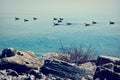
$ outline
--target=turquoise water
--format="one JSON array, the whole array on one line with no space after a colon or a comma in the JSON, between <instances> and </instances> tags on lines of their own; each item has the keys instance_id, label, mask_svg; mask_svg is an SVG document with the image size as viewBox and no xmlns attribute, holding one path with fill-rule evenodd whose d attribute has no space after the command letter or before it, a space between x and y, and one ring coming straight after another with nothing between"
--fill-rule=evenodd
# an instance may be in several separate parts
<instances>
[{"instance_id":1,"label":"turquoise water","mask_svg":"<svg viewBox=\"0 0 120 80\"><path fill-rule=\"evenodd\" d=\"M97 55L102 54L120 57L120 18L116 17L100 16L87 16L89 17L84 16L71 18L69 17L64 17L63 15L64 20L62 24L58 26L54 27L53 24L53 16L45 17L43 17L31 15L31 16L17 16L18 17L21 19L17 21L13 20L16 16L2 16L0 18L0 51L5 48L12 47L18 49L31 50L35 52L38 55L49 52L54 52L59 51L60 47L61 49L61 44L65 47L71 47L71 45L74 46L79 47L82 43L83 48L88 48L90 44L91 46L97 50ZM98 22L98 24L86 27L84 26L84 22L92 24L91 23L93 20ZM117 22L113 25L109 25L109 20ZM66 22L70 22L75 23L72 25L65 25ZM37 20L32 20L32 17L36 17L39 19ZM24 22L23 19L25 18L29 20L28 22Z\"/></svg>"}]
</instances>

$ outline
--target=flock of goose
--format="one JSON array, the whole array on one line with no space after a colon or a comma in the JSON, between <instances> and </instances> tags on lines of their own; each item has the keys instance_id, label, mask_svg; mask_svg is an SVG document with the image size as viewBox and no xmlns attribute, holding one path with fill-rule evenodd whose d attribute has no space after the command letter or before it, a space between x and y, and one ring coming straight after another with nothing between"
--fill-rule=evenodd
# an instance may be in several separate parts
<instances>
[{"instance_id":1,"label":"flock of goose","mask_svg":"<svg viewBox=\"0 0 120 80\"><path fill-rule=\"evenodd\" d=\"M61 18L53 18L54 21L57 21L52 24L55 26L60 25L63 21L65 19ZM83 24L86 26L90 26L98 23L96 21L92 21L92 24L86 23ZM73 23L67 22L66 21L66 25L73 25ZM111 25L116 23L112 21L109 21L110 26Z\"/></svg>"},{"instance_id":2,"label":"flock of goose","mask_svg":"<svg viewBox=\"0 0 120 80\"><path fill-rule=\"evenodd\" d=\"M15 16L15 20L20 20L20 18L16 17ZM24 22L28 22L29 20L28 19L24 19ZM33 20L37 20L37 18L33 17Z\"/></svg>"},{"instance_id":3,"label":"flock of goose","mask_svg":"<svg viewBox=\"0 0 120 80\"><path fill-rule=\"evenodd\" d=\"M54 22L53 24L54 26L61 25L61 24L64 20L64 18L53 18ZM92 21L92 24L86 23L84 23L85 26L89 26L99 23L95 21ZM66 21L66 25L73 25L75 23L67 22ZM116 23L112 21L109 21L110 26L111 25ZM20 20L20 18L16 17L15 16L15 20ZM24 19L24 22L28 22L29 20L28 19ZM33 20L37 20L39 18L33 17Z\"/></svg>"}]
</instances>

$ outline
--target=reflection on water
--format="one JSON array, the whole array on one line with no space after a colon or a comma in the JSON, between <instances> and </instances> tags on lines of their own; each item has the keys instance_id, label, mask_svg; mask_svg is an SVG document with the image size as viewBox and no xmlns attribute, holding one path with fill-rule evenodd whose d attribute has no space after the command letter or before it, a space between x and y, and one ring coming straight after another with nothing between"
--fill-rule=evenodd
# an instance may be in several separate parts
<instances>
[{"instance_id":1,"label":"reflection on water","mask_svg":"<svg viewBox=\"0 0 120 80\"><path fill-rule=\"evenodd\" d=\"M97 54L103 54L115 56L120 56L120 43L119 45L120 39L120 22L119 18L99 17L90 17L72 18L64 18L64 19L60 25L54 26L53 23L57 23L53 20L53 17L42 18L38 16L34 21L33 18L35 16L27 17L23 17L25 16L19 17L19 20L15 20L15 17L11 16L13 17L0 17L0 50L1 50L7 47L13 47L18 49L31 50L35 52L37 54L48 52L54 52L58 51L61 47L61 41L64 47L68 47L75 46L80 47L81 43L85 49L86 48L90 46L92 43L92 47L97 49ZM109 21L115 21L115 24L113 25L109 25ZM92 24L93 22L91 21L97 22L97 24L93 25ZM90 26L85 26L85 23L90 24ZM72 23L72 25L68 25L65 23ZM26 20L30 20L26 22L23 21Z\"/></svg>"}]
</instances>

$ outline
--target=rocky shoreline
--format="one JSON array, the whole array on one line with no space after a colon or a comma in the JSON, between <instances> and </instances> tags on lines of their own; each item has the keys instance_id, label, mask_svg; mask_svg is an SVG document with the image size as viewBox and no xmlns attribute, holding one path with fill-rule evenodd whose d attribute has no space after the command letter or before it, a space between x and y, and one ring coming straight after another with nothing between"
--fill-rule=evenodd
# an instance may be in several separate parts
<instances>
[{"instance_id":1,"label":"rocky shoreline","mask_svg":"<svg viewBox=\"0 0 120 80\"><path fill-rule=\"evenodd\" d=\"M96 60L88 60L87 62L77 65L73 63L70 63L61 59L61 57L68 56L67 54L56 53L52 54L46 54L41 57L42 58L37 58L33 52L29 51L17 50L13 48L6 48L8 49L3 49L0 56L0 80L120 80L120 58L118 58L107 56L100 55Z\"/></svg>"}]
</instances>

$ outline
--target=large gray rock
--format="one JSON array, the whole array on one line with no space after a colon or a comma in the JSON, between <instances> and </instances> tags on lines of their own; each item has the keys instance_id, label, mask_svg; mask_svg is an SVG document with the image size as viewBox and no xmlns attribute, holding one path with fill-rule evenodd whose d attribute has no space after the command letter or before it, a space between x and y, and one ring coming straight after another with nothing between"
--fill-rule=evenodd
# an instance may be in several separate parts
<instances>
[{"instance_id":1,"label":"large gray rock","mask_svg":"<svg viewBox=\"0 0 120 80\"><path fill-rule=\"evenodd\" d=\"M99 56L97 60L97 64L98 66L95 72L93 80L96 80L97 78L101 80L120 80L120 58L111 57L107 56Z\"/></svg>"},{"instance_id":2,"label":"large gray rock","mask_svg":"<svg viewBox=\"0 0 120 80\"><path fill-rule=\"evenodd\" d=\"M5 71L1 70L0 73L0 80L1 80L1 78L6 76L7 75Z\"/></svg>"},{"instance_id":3,"label":"large gray rock","mask_svg":"<svg viewBox=\"0 0 120 80\"><path fill-rule=\"evenodd\" d=\"M85 77L84 75L82 79L84 80L84 79L88 80L92 80L93 78L94 72L95 74L96 67L95 63L90 62L86 62L86 63L80 65L80 69L84 70L85 72Z\"/></svg>"},{"instance_id":4,"label":"large gray rock","mask_svg":"<svg viewBox=\"0 0 120 80\"><path fill-rule=\"evenodd\" d=\"M31 69L39 69L37 68L41 67L42 64L40 60L35 56L33 52L27 51L18 50L11 48L13 49L7 49L3 50L3 51L2 55L5 54L9 54L10 52L16 54L13 56L14 55L10 56L12 55L2 56L2 57L1 59L0 57L0 69L11 69L21 73L21 72L25 72L30 70Z\"/></svg>"},{"instance_id":5,"label":"large gray rock","mask_svg":"<svg viewBox=\"0 0 120 80\"><path fill-rule=\"evenodd\" d=\"M103 64L103 67L113 70L114 66L114 64L112 63L105 63L107 64Z\"/></svg>"},{"instance_id":6,"label":"large gray rock","mask_svg":"<svg viewBox=\"0 0 120 80\"><path fill-rule=\"evenodd\" d=\"M0 58L8 57L15 56L16 52L16 49L12 48L7 48L3 50L1 56L0 54Z\"/></svg>"},{"instance_id":7,"label":"large gray rock","mask_svg":"<svg viewBox=\"0 0 120 80\"><path fill-rule=\"evenodd\" d=\"M33 75L36 77L34 78L42 79L43 77L42 73L41 73L37 70L31 69L28 74Z\"/></svg>"},{"instance_id":8,"label":"large gray rock","mask_svg":"<svg viewBox=\"0 0 120 80\"><path fill-rule=\"evenodd\" d=\"M98 66L102 66L104 64L108 63L112 63L116 65L120 65L120 58L118 58L107 56L99 55L101 56L98 56L97 60L97 64Z\"/></svg>"},{"instance_id":9,"label":"large gray rock","mask_svg":"<svg viewBox=\"0 0 120 80\"><path fill-rule=\"evenodd\" d=\"M120 80L120 74L115 72L114 71L107 68L101 67L97 67L96 72L95 72L93 80L96 80L98 78L101 80L106 80L104 79L109 80Z\"/></svg>"},{"instance_id":10,"label":"large gray rock","mask_svg":"<svg viewBox=\"0 0 120 80\"><path fill-rule=\"evenodd\" d=\"M114 72L120 73L120 66L116 65L114 67Z\"/></svg>"},{"instance_id":11,"label":"large gray rock","mask_svg":"<svg viewBox=\"0 0 120 80\"><path fill-rule=\"evenodd\" d=\"M19 76L17 72L11 69L8 69L7 71L7 75L15 76L18 77Z\"/></svg>"},{"instance_id":12,"label":"large gray rock","mask_svg":"<svg viewBox=\"0 0 120 80\"><path fill-rule=\"evenodd\" d=\"M0 80L37 80L37 79L34 78L34 79L32 78L33 77L27 74L21 74L21 75L20 74L18 75L16 71L9 69L8 70L0 70ZM38 80L39 80L39 79Z\"/></svg>"},{"instance_id":13,"label":"large gray rock","mask_svg":"<svg viewBox=\"0 0 120 80\"><path fill-rule=\"evenodd\" d=\"M64 78L69 78L73 80L81 80L81 78L84 74L85 76L84 72L85 71L79 68L79 67L66 62L60 60L52 59L54 60L50 59L52 60L48 59L50 60L45 60L43 67L41 67L41 72L46 75L49 75L50 74L58 76Z\"/></svg>"},{"instance_id":14,"label":"large gray rock","mask_svg":"<svg viewBox=\"0 0 120 80\"><path fill-rule=\"evenodd\" d=\"M6 70L0 70L0 80L11 80L11 76L7 76L7 74Z\"/></svg>"}]
</instances>

